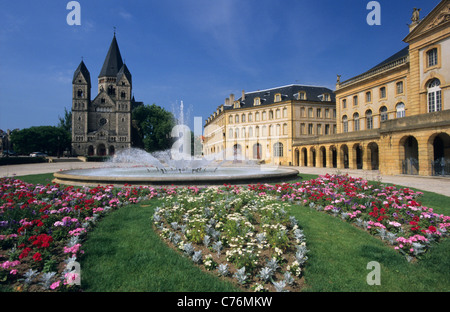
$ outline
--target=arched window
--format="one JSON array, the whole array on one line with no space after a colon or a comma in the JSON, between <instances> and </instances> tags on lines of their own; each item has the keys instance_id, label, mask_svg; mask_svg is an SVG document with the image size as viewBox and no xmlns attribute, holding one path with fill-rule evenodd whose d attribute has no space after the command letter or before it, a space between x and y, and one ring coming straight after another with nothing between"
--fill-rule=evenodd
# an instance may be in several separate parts
<instances>
[{"instance_id":1,"label":"arched window","mask_svg":"<svg viewBox=\"0 0 450 312\"><path fill-rule=\"evenodd\" d=\"M248 117L248 121L251 122L253 121L253 117L252 113L249 113Z\"/></svg>"},{"instance_id":2,"label":"arched window","mask_svg":"<svg viewBox=\"0 0 450 312\"><path fill-rule=\"evenodd\" d=\"M367 110L366 113L366 128L369 129L373 129L373 119L372 112L371 110Z\"/></svg>"},{"instance_id":3,"label":"arched window","mask_svg":"<svg viewBox=\"0 0 450 312\"><path fill-rule=\"evenodd\" d=\"M273 151L274 157L283 157L283 144L279 142L275 143L273 147Z\"/></svg>"},{"instance_id":4,"label":"arched window","mask_svg":"<svg viewBox=\"0 0 450 312\"><path fill-rule=\"evenodd\" d=\"M380 120L383 121L388 120L388 117L387 108L388 107L384 106L380 108Z\"/></svg>"},{"instance_id":5,"label":"arched window","mask_svg":"<svg viewBox=\"0 0 450 312\"><path fill-rule=\"evenodd\" d=\"M405 104L402 102L401 102L396 105L396 109L397 115L396 113L397 118L401 118L405 117Z\"/></svg>"},{"instance_id":6,"label":"arched window","mask_svg":"<svg viewBox=\"0 0 450 312\"><path fill-rule=\"evenodd\" d=\"M441 111L442 109L442 102L441 95L440 80L438 79L433 79L428 85L428 112L434 112Z\"/></svg>"},{"instance_id":7,"label":"arched window","mask_svg":"<svg viewBox=\"0 0 450 312\"><path fill-rule=\"evenodd\" d=\"M360 129L360 124L359 115L358 113L354 113L353 117L354 121L354 131L359 131Z\"/></svg>"},{"instance_id":8,"label":"arched window","mask_svg":"<svg viewBox=\"0 0 450 312\"><path fill-rule=\"evenodd\" d=\"M235 122L238 123L239 123L239 115L236 115L235 118Z\"/></svg>"},{"instance_id":9,"label":"arched window","mask_svg":"<svg viewBox=\"0 0 450 312\"><path fill-rule=\"evenodd\" d=\"M229 122L230 124L233 123L233 116L230 115L229 118Z\"/></svg>"},{"instance_id":10,"label":"arched window","mask_svg":"<svg viewBox=\"0 0 450 312\"><path fill-rule=\"evenodd\" d=\"M83 98L83 92L80 88L77 92L77 97L79 98Z\"/></svg>"},{"instance_id":11,"label":"arched window","mask_svg":"<svg viewBox=\"0 0 450 312\"><path fill-rule=\"evenodd\" d=\"M343 116L342 120L343 126L343 131L344 133L348 132L348 120L347 116Z\"/></svg>"},{"instance_id":12,"label":"arched window","mask_svg":"<svg viewBox=\"0 0 450 312\"><path fill-rule=\"evenodd\" d=\"M245 114L242 114L241 118L241 122L243 123L246 122L246 118Z\"/></svg>"}]
</instances>

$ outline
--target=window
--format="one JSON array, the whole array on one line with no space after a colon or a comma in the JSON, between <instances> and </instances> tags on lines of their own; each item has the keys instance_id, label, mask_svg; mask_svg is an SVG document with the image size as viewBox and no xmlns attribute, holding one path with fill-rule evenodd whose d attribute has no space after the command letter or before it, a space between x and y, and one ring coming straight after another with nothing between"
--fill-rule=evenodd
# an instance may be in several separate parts
<instances>
[{"instance_id":1,"label":"window","mask_svg":"<svg viewBox=\"0 0 450 312\"><path fill-rule=\"evenodd\" d=\"M321 135L322 133L322 125L321 124L317 124L317 133L316 131L317 135Z\"/></svg>"},{"instance_id":2,"label":"window","mask_svg":"<svg viewBox=\"0 0 450 312\"><path fill-rule=\"evenodd\" d=\"M300 134L303 134L301 135L305 134L305 125L303 122L300 127Z\"/></svg>"},{"instance_id":3,"label":"window","mask_svg":"<svg viewBox=\"0 0 450 312\"><path fill-rule=\"evenodd\" d=\"M330 117L329 114L329 109L325 109L325 118L329 118Z\"/></svg>"},{"instance_id":4,"label":"window","mask_svg":"<svg viewBox=\"0 0 450 312\"><path fill-rule=\"evenodd\" d=\"M386 98L386 87L381 87L380 90L380 98Z\"/></svg>"},{"instance_id":5,"label":"window","mask_svg":"<svg viewBox=\"0 0 450 312\"><path fill-rule=\"evenodd\" d=\"M255 114L255 119L256 121L260 121L260 113L258 112L256 113Z\"/></svg>"},{"instance_id":6,"label":"window","mask_svg":"<svg viewBox=\"0 0 450 312\"><path fill-rule=\"evenodd\" d=\"M270 125L269 128L269 136L273 136L274 135L273 130L273 125Z\"/></svg>"},{"instance_id":7,"label":"window","mask_svg":"<svg viewBox=\"0 0 450 312\"><path fill-rule=\"evenodd\" d=\"M324 94L323 97L324 101L330 101L330 95L328 94Z\"/></svg>"},{"instance_id":8,"label":"window","mask_svg":"<svg viewBox=\"0 0 450 312\"><path fill-rule=\"evenodd\" d=\"M249 138L253 137L253 127L250 127L248 132L248 136Z\"/></svg>"},{"instance_id":9,"label":"window","mask_svg":"<svg viewBox=\"0 0 450 312\"><path fill-rule=\"evenodd\" d=\"M269 113L269 120L272 120L274 118L274 114L272 110L270 110Z\"/></svg>"},{"instance_id":10,"label":"window","mask_svg":"<svg viewBox=\"0 0 450 312\"><path fill-rule=\"evenodd\" d=\"M283 118L287 118L288 116L287 108L284 108L283 111Z\"/></svg>"},{"instance_id":11,"label":"window","mask_svg":"<svg viewBox=\"0 0 450 312\"><path fill-rule=\"evenodd\" d=\"M343 131L344 133L348 132L348 120L347 116L343 116L342 120L343 126Z\"/></svg>"},{"instance_id":12,"label":"window","mask_svg":"<svg viewBox=\"0 0 450 312\"><path fill-rule=\"evenodd\" d=\"M370 91L368 92L366 92L366 102L368 102L368 103L372 101L372 95Z\"/></svg>"},{"instance_id":13,"label":"window","mask_svg":"<svg viewBox=\"0 0 450 312\"><path fill-rule=\"evenodd\" d=\"M311 118L313 117L313 110L314 109L310 108L308 110L308 117Z\"/></svg>"},{"instance_id":14,"label":"window","mask_svg":"<svg viewBox=\"0 0 450 312\"><path fill-rule=\"evenodd\" d=\"M239 129L236 129L235 132L235 138L239 138Z\"/></svg>"},{"instance_id":15,"label":"window","mask_svg":"<svg viewBox=\"0 0 450 312\"><path fill-rule=\"evenodd\" d=\"M279 142L277 143L275 143L273 149L274 157L283 157L283 144Z\"/></svg>"},{"instance_id":16,"label":"window","mask_svg":"<svg viewBox=\"0 0 450 312\"><path fill-rule=\"evenodd\" d=\"M325 135L331 134L330 133L330 126L331 125L327 124L325 126Z\"/></svg>"},{"instance_id":17,"label":"window","mask_svg":"<svg viewBox=\"0 0 450 312\"><path fill-rule=\"evenodd\" d=\"M300 115L301 117L305 117L305 109L306 108L302 107L300 109Z\"/></svg>"},{"instance_id":18,"label":"window","mask_svg":"<svg viewBox=\"0 0 450 312\"><path fill-rule=\"evenodd\" d=\"M255 136L258 137L260 136L259 126L258 125L255 129Z\"/></svg>"},{"instance_id":19,"label":"window","mask_svg":"<svg viewBox=\"0 0 450 312\"><path fill-rule=\"evenodd\" d=\"M234 133L232 129L229 129L229 139L232 139L233 137L233 133Z\"/></svg>"},{"instance_id":20,"label":"window","mask_svg":"<svg viewBox=\"0 0 450 312\"><path fill-rule=\"evenodd\" d=\"M288 133L288 125L287 124L283 124L283 135L287 135Z\"/></svg>"},{"instance_id":21,"label":"window","mask_svg":"<svg viewBox=\"0 0 450 312\"><path fill-rule=\"evenodd\" d=\"M316 114L317 118L321 118L322 117L321 110L319 107L316 111Z\"/></svg>"},{"instance_id":22,"label":"window","mask_svg":"<svg viewBox=\"0 0 450 312\"><path fill-rule=\"evenodd\" d=\"M387 107L384 106L380 108L380 119L381 121L385 121L389 119L388 118Z\"/></svg>"},{"instance_id":23,"label":"window","mask_svg":"<svg viewBox=\"0 0 450 312\"><path fill-rule=\"evenodd\" d=\"M241 132L242 138L245 138L246 136L246 128L242 128Z\"/></svg>"},{"instance_id":24,"label":"window","mask_svg":"<svg viewBox=\"0 0 450 312\"><path fill-rule=\"evenodd\" d=\"M358 105L358 96L354 96L353 99L353 104L354 106Z\"/></svg>"},{"instance_id":25,"label":"window","mask_svg":"<svg viewBox=\"0 0 450 312\"><path fill-rule=\"evenodd\" d=\"M276 117L277 119L281 118L281 113L280 109L277 109L276 112Z\"/></svg>"},{"instance_id":26,"label":"window","mask_svg":"<svg viewBox=\"0 0 450 312\"><path fill-rule=\"evenodd\" d=\"M399 82L397 82L396 87L397 94L403 94L404 90L403 82L401 81Z\"/></svg>"},{"instance_id":27,"label":"window","mask_svg":"<svg viewBox=\"0 0 450 312\"><path fill-rule=\"evenodd\" d=\"M313 124L308 124L308 134L311 135L313 134Z\"/></svg>"},{"instance_id":28,"label":"window","mask_svg":"<svg viewBox=\"0 0 450 312\"><path fill-rule=\"evenodd\" d=\"M345 99L342 100L342 105L344 109L347 108L347 100Z\"/></svg>"},{"instance_id":29,"label":"window","mask_svg":"<svg viewBox=\"0 0 450 312\"><path fill-rule=\"evenodd\" d=\"M254 106L256 106L260 105L260 98L255 98L254 101Z\"/></svg>"},{"instance_id":30,"label":"window","mask_svg":"<svg viewBox=\"0 0 450 312\"><path fill-rule=\"evenodd\" d=\"M299 95L299 99L302 100L306 100L306 93L304 92L300 92Z\"/></svg>"},{"instance_id":31,"label":"window","mask_svg":"<svg viewBox=\"0 0 450 312\"><path fill-rule=\"evenodd\" d=\"M403 102L396 104L396 109L397 115L396 113L397 118L401 118L405 117L405 104Z\"/></svg>"},{"instance_id":32,"label":"window","mask_svg":"<svg viewBox=\"0 0 450 312\"><path fill-rule=\"evenodd\" d=\"M229 118L229 122L230 124L233 123L233 116L230 115Z\"/></svg>"},{"instance_id":33,"label":"window","mask_svg":"<svg viewBox=\"0 0 450 312\"><path fill-rule=\"evenodd\" d=\"M354 121L354 131L359 131L360 129L360 124L359 115L358 113L354 113L353 117Z\"/></svg>"},{"instance_id":34,"label":"window","mask_svg":"<svg viewBox=\"0 0 450 312\"><path fill-rule=\"evenodd\" d=\"M428 112L434 112L441 111L442 109L442 100L441 95L440 80L438 79L434 79L429 83L428 88Z\"/></svg>"},{"instance_id":35,"label":"window","mask_svg":"<svg viewBox=\"0 0 450 312\"><path fill-rule=\"evenodd\" d=\"M253 121L253 114L249 113L248 117L248 121L251 122Z\"/></svg>"},{"instance_id":36,"label":"window","mask_svg":"<svg viewBox=\"0 0 450 312\"><path fill-rule=\"evenodd\" d=\"M366 128L369 129L373 129L373 119L372 112L371 110L367 110L366 113Z\"/></svg>"},{"instance_id":37,"label":"window","mask_svg":"<svg viewBox=\"0 0 450 312\"><path fill-rule=\"evenodd\" d=\"M262 112L262 120L266 120L267 116L267 114L264 110L264 112Z\"/></svg>"},{"instance_id":38,"label":"window","mask_svg":"<svg viewBox=\"0 0 450 312\"><path fill-rule=\"evenodd\" d=\"M245 123L244 122L246 121L246 117L245 114L242 114L241 118L241 122Z\"/></svg>"},{"instance_id":39,"label":"window","mask_svg":"<svg viewBox=\"0 0 450 312\"><path fill-rule=\"evenodd\" d=\"M438 65L438 50L437 48L433 48L427 52L427 63L428 67L430 67Z\"/></svg>"},{"instance_id":40,"label":"window","mask_svg":"<svg viewBox=\"0 0 450 312\"><path fill-rule=\"evenodd\" d=\"M79 98L83 98L83 92L80 88L77 92L77 97Z\"/></svg>"},{"instance_id":41,"label":"window","mask_svg":"<svg viewBox=\"0 0 450 312\"><path fill-rule=\"evenodd\" d=\"M238 123L239 123L239 115L236 115L235 118L235 122Z\"/></svg>"},{"instance_id":42,"label":"window","mask_svg":"<svg viewBox=\"0 0 450 312\"><path fill-rule=\"evenodd\" d=\"M275 97L275 102L277 102L281 101L281 95L280 94L276 94Z\"/></svg>"}]
</instances>

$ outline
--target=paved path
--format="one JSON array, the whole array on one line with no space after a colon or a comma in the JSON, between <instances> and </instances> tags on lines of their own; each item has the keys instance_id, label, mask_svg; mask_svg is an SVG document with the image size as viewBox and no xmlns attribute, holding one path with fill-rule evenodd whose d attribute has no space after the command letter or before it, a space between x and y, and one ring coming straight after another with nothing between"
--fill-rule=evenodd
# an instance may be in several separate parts
<instances>
[{"instance_id":1,"label":"paved path","mask_svg":"<svg viewBox=\"0 0 450 312\"><path fill-rule=\"evenodd\" d=\"M298 169L300 173L311 174L340 173L344 174L348 173L350 176L359 177L370 180L378 180L382 182L415 188L445 195L450 197L450 178L444 177L428 177L416 176L398 175L394 176L382 175L377 171L354 170L346 169L331 169L308 167L288 167ZM102 163L72 162L55 162L53 163L31 164L18 165L0 166L0 177L10 177L15 175L19 176L24 175L58 172L62 170L78 169L102 167Z\"/></svg>"}]
</instances>

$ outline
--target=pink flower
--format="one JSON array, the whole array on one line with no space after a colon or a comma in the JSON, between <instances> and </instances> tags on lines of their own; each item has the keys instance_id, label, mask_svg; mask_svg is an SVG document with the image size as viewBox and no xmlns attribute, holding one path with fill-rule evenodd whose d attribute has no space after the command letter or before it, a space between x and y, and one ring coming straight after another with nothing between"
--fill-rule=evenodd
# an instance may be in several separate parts
<instances>
[{"instance_id":1,"label":"pink flower","mask_svg":"<svg viewBox=\"0 0 450 312\"><path fill-rule=\"evenodd\" d=\"M58 281L54 282L52 285L51 283L50 289L54 290L55 289L60 286L60 281Z\"/></svg>"}]
</instances>

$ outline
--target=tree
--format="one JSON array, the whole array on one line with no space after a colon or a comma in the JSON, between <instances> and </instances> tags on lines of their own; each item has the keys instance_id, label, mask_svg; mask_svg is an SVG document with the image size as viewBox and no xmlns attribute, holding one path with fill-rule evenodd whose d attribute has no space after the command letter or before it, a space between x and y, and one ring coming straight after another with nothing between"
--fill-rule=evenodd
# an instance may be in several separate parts
<instances>
[{"instance_id":1,"label":"tree","mask_svg":"<svg viewBox=\"0 0 450 312\"><path fill-rule=\"evenodd\" d=\"M58 117L59 120L58 127L63 129L69 133L71 136L72 128L72 112L67 110L67 108L64 108L64 115L63 117L59 116Z\"/></svg>"},{"instance_id":2,"label":"tree","mask_svg":"<svg viewBox=\"0 0 450 312\"><path fill-rule=\"evenodd\" d=\"M136 146L144 149L148 152L154 152L168 149L172 147L173 140L171 137L171 131L175 124L175 119L173 114L154 104L150 105L142 105L134 109L132 113L132 117L137 133L137 138L135 144Z\"/></svg>"},{"instance_id":3,"label":"tree","mask_svg":"<svg viewBox=\"0 0 450 312\"><path fill-rule=\"evenodd\" d=\"M68 134L65 130L59 127L49 126L40 126L36 127L32 127L14 131L11 135L11 142L14 149L18 154L29 154L33 152L44 152L49 155L60 156L66 148L70 148L71 142L70 136Z\"/></svg>"}]
</instances>

